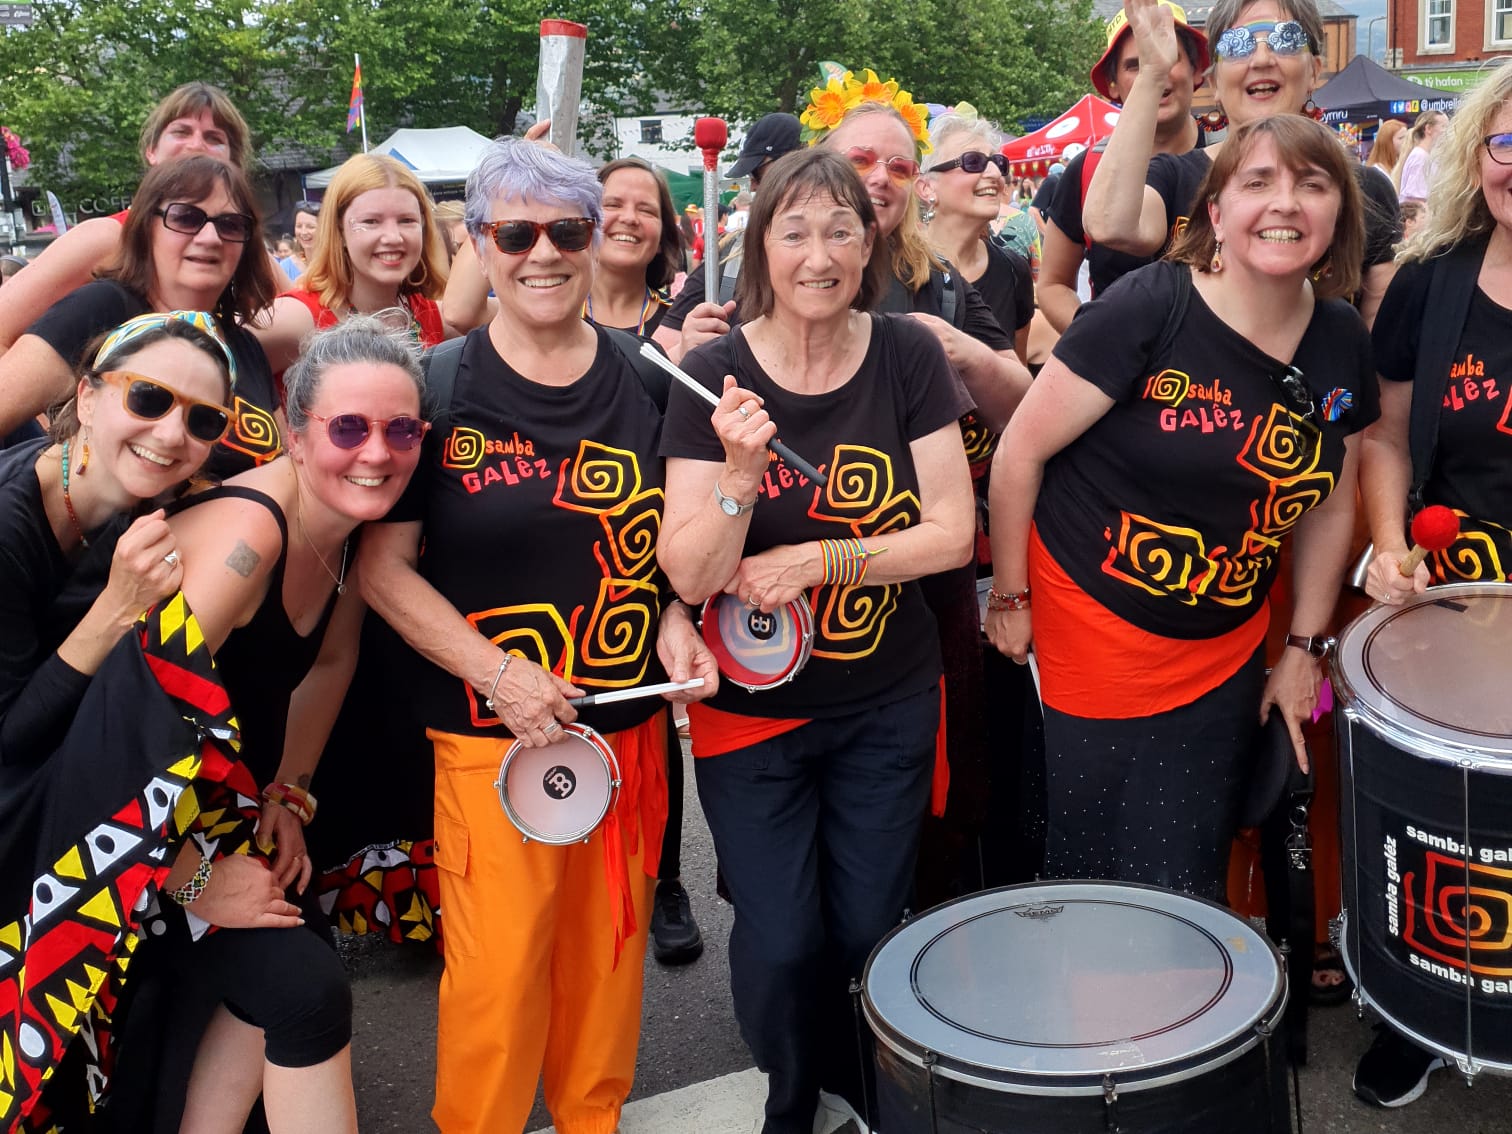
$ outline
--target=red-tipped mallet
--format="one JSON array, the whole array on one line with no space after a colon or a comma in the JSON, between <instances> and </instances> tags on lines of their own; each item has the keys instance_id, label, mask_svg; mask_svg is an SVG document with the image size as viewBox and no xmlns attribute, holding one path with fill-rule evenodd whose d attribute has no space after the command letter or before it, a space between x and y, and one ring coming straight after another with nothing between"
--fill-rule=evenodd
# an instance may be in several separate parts
<instances>
[{"instance_id":1,"label":"red-tipped mallet","mask_svg":"<svg viewBox=\"0 0 1512 1134\"><path fill-rule=\"evenodd\" d=\"M1415 545L1397 567L1403 577L1411 577L1429 553L1443 551L1450 547L1458 537L1460 529L1459 517L1449 508L1440 504L1423 508L1412 520L1410 532Z\"/></svg>"},{"instance_id":2,"label":"red-tipped mallet","mask_svg":"<svg viewBox=\"0 0 1512 1134\"><path fill-rule=\"evenodd\" d=\"M694 130L694 142L703 155L704 201L703 224L705 300L714 305L718 300L720 278L718 241L717 237L719 193L718 158L728 142L728 127L723 119L712 117L696 119Z\"/></svg>"}]
</instances>

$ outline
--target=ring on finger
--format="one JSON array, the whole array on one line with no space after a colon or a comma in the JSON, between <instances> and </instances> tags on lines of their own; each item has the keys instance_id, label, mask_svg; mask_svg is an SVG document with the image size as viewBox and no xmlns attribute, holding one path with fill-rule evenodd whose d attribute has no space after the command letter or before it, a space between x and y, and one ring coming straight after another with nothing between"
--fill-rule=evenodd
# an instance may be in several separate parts
<instances>
[{"instance_id":1,"label":"ring on finger","mask_svg":"<svg viewBox=\"0 0 1512 1134\"><path fill-rule=\"evenodd\" d=\"M561 726L559 722L553 721L543 728L543 732L548 735L560 730Z\"/></svg>"},{"instance_id":2,"label":"ring on finger","mask_svg":"<svg viewBox=\"0 0 1512 1134\"><path fill-rule=\"evenodd\" d=\"M170 567L174 567L178 565L180 558L179 554L176 549L172 549L163 558L163 562Z\"/></svg>"},{"instance_id":3,"label":"ring on finger","mask_svg":"<svg viewBox=\"0 0 1512 1134\"><path fill-rule=\"evenodd\" d=\"M751 415L744 405L737 406L737 413L741 416L743 420L749 420Z\"/></svg>"}]
</instances>

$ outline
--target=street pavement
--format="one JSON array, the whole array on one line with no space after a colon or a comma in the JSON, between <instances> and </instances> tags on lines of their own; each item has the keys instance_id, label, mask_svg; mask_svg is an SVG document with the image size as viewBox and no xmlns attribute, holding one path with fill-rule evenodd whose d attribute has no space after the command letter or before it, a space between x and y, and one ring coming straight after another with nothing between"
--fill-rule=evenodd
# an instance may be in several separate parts
<instances>
[{"instance_id":1,"label":"street pavement","mask_svg":"<svg viewBox=\"0 0 1512 1134\"><path fill-rule=\"evenodd\" d=\"M732 910L714 895L714 856L693 785L691 759L687 754L687 795L682 874L705 938L705 953L694 965L664 969L648 955L641 1049L635 1087L622 1124L622 1134L759 1134L762 1087L734 1023L728 988L727 942ZM428 950L365 939L345 939L341 947L353 979L355 1014L353 1060L361 1127L365 1134L431 1131L437 984L441 960ZM1353 1067L1373 1035L1351 1006L1313 1010L1310 1025L1310 1062L1299 1074L1304 1131L1334 1134L1505 1134L1512 1129L1512 1081L1483 1074L1470 1088L1450 1069L1436 1073L1423 1100L1392 1112L1358 1103L1349 1088ZM546 1129L551 1119L539 1103L526 1130Z\"/></svg>"}]
</instances>

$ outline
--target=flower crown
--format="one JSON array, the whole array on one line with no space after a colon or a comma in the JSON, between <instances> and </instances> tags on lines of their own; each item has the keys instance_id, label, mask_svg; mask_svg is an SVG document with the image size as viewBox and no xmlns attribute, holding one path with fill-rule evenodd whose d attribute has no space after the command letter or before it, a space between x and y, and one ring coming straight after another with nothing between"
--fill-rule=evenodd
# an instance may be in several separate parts
<instances>
[{"instance_id":1,"label":"flower crown","mask_svg":"<svg viewBox=\"0 0 1512 1134\"><path fill-rule=\"evenodd\" d=\"M837 65L831 64L821 70L829 72L825 85L811 90L808 104L800 117L803 140L812 147L841 123L849 112L865 102L877 103L891 107L901 115L914 137L917 155L921 157L932 150L928 129L928 110L924 104L915 103L911 94L901 89L896 80L881 81L873 70L866 68L864 81L856 79L852 71L839 72Z\"/></svg>"}]
</instances>

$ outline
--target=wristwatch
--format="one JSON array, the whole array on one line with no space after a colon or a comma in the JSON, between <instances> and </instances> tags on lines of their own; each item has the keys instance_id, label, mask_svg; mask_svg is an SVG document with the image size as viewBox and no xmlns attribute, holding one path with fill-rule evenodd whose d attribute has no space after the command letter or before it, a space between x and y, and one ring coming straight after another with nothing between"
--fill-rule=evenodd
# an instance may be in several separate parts
<instances>
[{"instance_id":1,"label":"wristwatch","mask_svg":"<svg viewBox=\"0 0 1512 1134\"><path fill-rule=\"evenodd\" d=\"M1306 637L1288 633L1284 642L1286 646L1301 649L1314 659L1320 661L1326 658L1336 646L1337 642L1335 638L1325 635Z\"/></svg>"},{"instance_id":2,"label":"wristwatch","mask_svg":"<svg viewBox=\"0 0 1512 1134\"><path fill-rule=\"evenodd\" d=\"M742 504L734 498L725 494L716 479L714 490L720 509L728 516L735 517L746 515L754 509L755 503L754 499L750 502Z\"/></svg>"}]
</instances>

